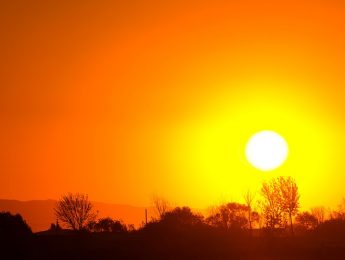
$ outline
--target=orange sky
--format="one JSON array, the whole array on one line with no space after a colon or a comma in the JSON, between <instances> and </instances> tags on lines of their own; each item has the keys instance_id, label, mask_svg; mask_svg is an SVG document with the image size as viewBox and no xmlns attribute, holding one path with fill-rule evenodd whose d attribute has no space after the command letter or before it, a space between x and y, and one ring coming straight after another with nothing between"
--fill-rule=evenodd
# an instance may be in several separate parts
<instances>
[{"instance_id":1,"label":"orange sky","mask_svg":"<svg viewBox=\"0 0 345 260\"><path fill-rule=\"evenodd\" d=\"M306 207L322 204L336 205L345 194L342 184L345 180L344 148L345 108L344 76L345 46L345 5L341 0L278 1L45 1L3 1L0 5L1 48L0 93L0 197L22 200L56 198L66 192L86 192L92 200L137 205L149 205L152 193L159 194L178 204L187 204L193 207L204 207L222 200L241 199L241 190L258 186L263 176L292 175L300 185L302 203ZM286 164L274 173L261 173L242 160L242 149L250 135L263 129L276 130L286 138L292 152Z\"/></svg>"}]
</instances>

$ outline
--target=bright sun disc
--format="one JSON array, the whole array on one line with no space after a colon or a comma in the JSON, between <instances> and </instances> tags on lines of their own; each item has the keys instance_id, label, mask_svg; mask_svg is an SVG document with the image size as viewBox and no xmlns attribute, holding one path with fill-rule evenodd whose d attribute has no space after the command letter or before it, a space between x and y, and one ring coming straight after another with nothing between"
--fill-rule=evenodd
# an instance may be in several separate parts
<instances>
[{"instance_id":1,"label":"bright sun disc","mask_svg":"<svg viewBox=\"0 0 345 260\"><path fill-rule=\"evenodd\" d=\"M284 138L275 132L273 131L266 130L257 133L253 135L247 143L245 152L247 160L255 167L263 171L269 171L277 168L284 163L287 157L288 153L288 146Z\"/></svg>"}]
</instances>

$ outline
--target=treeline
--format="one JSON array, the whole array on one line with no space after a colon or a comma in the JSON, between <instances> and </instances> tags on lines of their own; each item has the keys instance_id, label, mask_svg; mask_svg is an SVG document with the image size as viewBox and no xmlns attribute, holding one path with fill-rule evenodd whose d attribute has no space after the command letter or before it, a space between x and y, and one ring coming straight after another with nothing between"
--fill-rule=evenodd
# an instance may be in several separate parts
<instances>
[{"instance_id":1,"label":"treeline","mask_svg":"<svg viewBox=\"0 0 345 260\"><path fill-rule=\"evenodd\" d=\"M345 200L338 210L327 213L324 207L316 207L308 211L299 212L300 204L299 202L300 196L297 184L293 178L289 177L277 177L263 183L260 192L256 193L248 191L243 195L243 203L235 202L231 202L216 206L211 208L207 216L192 212L188 207L176 208L171 207L169 202L164 198L155 196L152 200L153 207L155 211L155 217L151 218L147 223L143 223L140 229L144 229L146 225L156 224L161 221L165 221L172 214L176 216L175 220L186 218L185 223L192 219L211 227L226 230L256 230L260 229L268 231L275 231L291 235L315 229L326 220L345 220ZM60 224L65 228L77 231L102 232L116 232L135 231L134 225L127 225L120 220L116 220L109 218L105 218L97 219L97 215L87 195L78 193L74 194L69 193L63 196L58 202L55 209L55 214L59 222L50 228L61 229Z\"/></svg>"},{"instance_id":2,"label":"treeline","mask_svg":"<svg viewBox=\"0 0 345 260\"><path fill-rule=\"evenodd\" d=\"M109 232L118 233L131 232L147 228L158 224L162 222L165 225L169 224L175 227L188 224L192 226L196 223L205 225L211 228L228 231L235 230L246 230L258 234L257 230L271 231L282 234L289 235L299 234L313 230L325 222L345 221L345 198L340 205L338 210L326 211L325 207L315 207L308 211L299 212L300 205L299 200L300 196L297 184L293 178L289 177L277 177L263 183L260 192L256 193L248 191L243 195L243 203L235 202L229 202L210 208L207 216L194 212L188 207L172 207L168 201L162 197L156 196L152 198L152 205L155 212L155 216L145 222L137 229L131 224L126 224L121 220L108 217L102 218L97 218L97 213L94 208L87 195L78 193L73 194L71 193L65 195L58 201L54 210L57 221L56 223L51 224L50 231L60 232L68 230L90 232ZM9 227L13 225L17 231L22 227L25 232L30 229L22 219L20 215L13 216L9 213L1 213L0 222L0 232L5 233L9 233Z\"/></svg>"},{"instance_id":3,"label":"treeline","mask_svg":"<svg viewBox=\"0 0 345 260\"><path fill-rule=\"evenodd\" d=\"M298 187L294 179L290 177L278 177L263 183L261 189L257 194L250 191L243 194L243 203L231 202L213 207L207 216L194 212L188 207L172 207L169 202L161 197L153 197L152 202L155 213L155 217L143 222L141 226L136 228L119 220L110 218L98 218L95 210L87 195L78 193L64 195L57 203L54 211L58 221L52 225L48 231L34 234L20 215L13 215L9 213L0 213L0 243L10 254L29 255L34 259L110 259L114 258L139 259L220 259L224 258L245 259L252 259L259 254L265 259L307 259L306 255L312 254L312 259L318 259L322 255L327 257L322 259L343 259L345 255L345 200L338 210L328 212L322 207L313 208L309 211L300 212L299 195ZM291 257L283 258L290 253Z\"/></svg>"}]
</instances>

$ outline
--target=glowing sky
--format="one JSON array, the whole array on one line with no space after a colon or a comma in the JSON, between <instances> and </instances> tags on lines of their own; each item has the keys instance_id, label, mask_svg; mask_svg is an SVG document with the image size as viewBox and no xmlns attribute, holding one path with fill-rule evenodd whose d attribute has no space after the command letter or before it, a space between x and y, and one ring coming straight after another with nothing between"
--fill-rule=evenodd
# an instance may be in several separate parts
<instances>
[{"instance_id":1,"label":"glowing sky","mask_svg":"<svg viewBox=\"0 0 345 260\"><path fill-rule=\"evenodd\" d=\"M257 191L262 181L273 176L290 175L296 179L300 189L302 206L307 207L321 205L336 206L345 194L343 187L345 180L344 146L345 114L344 65L345 57L345 6L343 1L139 1L3 1L0 5L1 48L0 93L0 197L22 200L56 198L68 191L88 193L93 200L136 205L149 205L152 193L159 194L178 204L187 204L193 207L205 207L223 200L241 200L242 193L249 188ZM262 173L247 162L244 155L245 144L253 133L262 130L273 130L282 135L289 144L289 157L283 166L272 172Z\"/></svg>"}]
</instances>

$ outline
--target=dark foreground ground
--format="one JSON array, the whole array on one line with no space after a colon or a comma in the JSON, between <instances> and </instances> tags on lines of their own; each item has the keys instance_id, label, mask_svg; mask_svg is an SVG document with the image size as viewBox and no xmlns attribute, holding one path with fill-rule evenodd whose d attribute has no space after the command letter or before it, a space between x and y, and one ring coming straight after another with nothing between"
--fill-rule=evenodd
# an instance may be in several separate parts
<instances>
[{"instance_id":1,"label":"dark foreground ground","mask_svg":"<svg viewBox=\"0 0 345 260\"><path fill-rule=\"evenodd\" d=\"M277 237L272 236L260 237L252 237L248 235L240 235L218 234L202 233L190 235L176 234L165 235L161 234L147 234L139 232L121 234L103 233L97 233L39 234L35 234L31 237L21 240L12 239L1 242L1 252L0 259L115 259L256 259L260 260L267 259L345 259L345 236L330 240L326 238L311 236Z\"/></svg>"}]
</instances>

